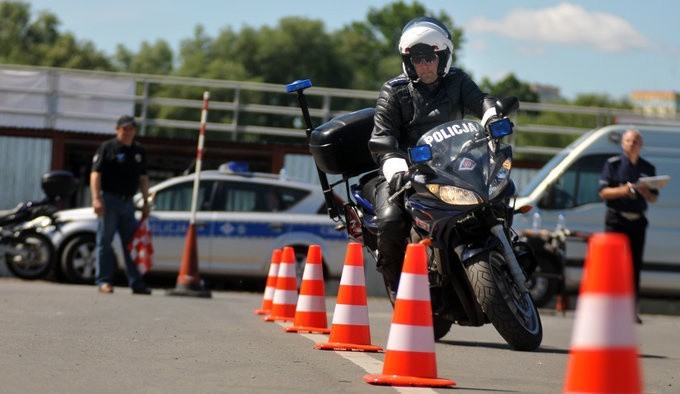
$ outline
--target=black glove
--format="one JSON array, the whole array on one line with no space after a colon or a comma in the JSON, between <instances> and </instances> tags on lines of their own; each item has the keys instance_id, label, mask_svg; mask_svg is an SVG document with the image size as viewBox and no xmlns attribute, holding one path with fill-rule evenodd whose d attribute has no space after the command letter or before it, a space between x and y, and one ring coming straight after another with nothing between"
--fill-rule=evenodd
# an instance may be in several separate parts
<instances>
[{"instance_id":1,"label":"black glove","mask_svg":"<svg viewBox=\"0 0 680 394\"><path fill-rule=\"evenodd\" d=\"M408 181L408 174L404 171L399 171L394 174L390 180L389 185L390 189L390 193L393 194L400 190Z\"/></svg>"}]
</instances>

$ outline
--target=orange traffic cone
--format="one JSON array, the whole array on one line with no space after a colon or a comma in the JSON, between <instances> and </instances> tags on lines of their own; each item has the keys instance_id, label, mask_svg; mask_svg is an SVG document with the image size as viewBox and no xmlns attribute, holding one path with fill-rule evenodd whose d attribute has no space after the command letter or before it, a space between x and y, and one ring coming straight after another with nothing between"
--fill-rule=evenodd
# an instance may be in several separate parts
<instances>
[{"instance_id":1,"label":"orange traffic cone","mask_svg":"<svg viewBox=\"0 0 680 394\"><path fill-rule=\"evenodd\" d=\"M274 292L271 311L263 320L270 322L277 321L294 321L297 298L297 281L295 275L295 254L293 248L288 246L283 248L281 260L278 272L276 288Z\"/></svg>"},{"instance_id":2,"label":"orange traffic cone","mask_svg":"<svg viewBox=\"0 0 680 394\"><path fill-rule=\"evenodd\" d=\"M555 311L560 312L564 313L563 314L571 308L569 299L567 295L564 295L558 294L556 298Z\"/></svg>"},{"instance_id":3,"label":"orange traffic cone","mask_svg":"<svg viewBox=\"0 0 680 394\"><path fill-rule=\"evenodd\" d=\"M382 351L381 347L370 344L370 329L369 325L362 248L359 243L349 243L341 277L333 319L328 343L316 343L315 348L323 350L346 350L375 352Z\"/></svg>"},{"instance_id":4,"label":"orange traffic cone","mask_svg":"<svg viewBox=\"0 0 680 394\"><path fill-rule=\"evenodd\" d=\"M634 327L635 321L635 304L633 288L632 262L628 239L624 234L602 233L590 237L575 316L564 388L564 393L640 393L642 389Z\"/></svg>"},{"instance_id":5,"label":"orange traffic cone","mask_svg":"<svg viewBox=\"0 0 680 394\"><path fill-rule=\"evenodd\" d=\"M273 296L275 291L281 257L281 249L275 249L272 254L270 265L264 291L261 309L255 310L254 313L258 315L265 315L270 313L272 306Z\"/></svg>"},{"instance_id":6,"label":"orange traffic cone","mask_svg":"<svg viewBox=\"0 0 680 394\"><path fill-rule=\"evenodd\" d=\"M203 297L206 298L211 298L211 292L205 288L199 274L198 265L198 256L196 238L196 231L194 223L189 223L186 236L184 250L179 274L176 283L175 289L168 291L167 295Z\"/></svg>"},{"instance_id":7,"label":"orange traffic cone","mask_svg":"<svg viewBox=\"0 0 680 394\"><path fill-rule=\"evenodd\" d=\"M381 385L434 387L446 387L456 385L454 381L437 377L435 345L427 268L427 259L425 246L421 244L409 244L406 251L405 260L396 297L392 321L386 348L384 365L382 374L373 374L365 375L364 379L367 383Z\"/></svg>"},{"instance_id":8,"label":"orange traffic cone","mask_svg":"<svg viewBox=\"0 0 680 394\"><path fill-rule=\"evenodd\" d=\"M301 332L322 333L327 334L331 331L327 327L327 317L325 299L325 292L321 252L320 245L310 245L309 247L297 304L293 326L285 327L286 332Z\"/></svg>"}]
</instances>

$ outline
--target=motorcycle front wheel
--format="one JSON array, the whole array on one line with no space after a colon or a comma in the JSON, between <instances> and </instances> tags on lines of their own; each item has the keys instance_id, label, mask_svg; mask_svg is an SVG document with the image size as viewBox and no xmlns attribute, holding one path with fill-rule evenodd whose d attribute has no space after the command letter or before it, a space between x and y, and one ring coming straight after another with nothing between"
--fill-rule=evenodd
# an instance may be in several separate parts
<instances>
[{"instance_id":1,"label":"motorcycle front wheel","mask_svg":"<svg viewBox=\"0 0 680 394\"><path fill-rule=\"evenodd\" d=\"M513 349L523 351L532 351L538 348L542 341L542 324L537 310L529 293L523 293L519 291L505 263L503 255L497 251L493 250L476 256L467 264L466 272L475 292L477 299L485 313L498 332Z\"/></svg>"},{"instance_id":2,"label":"motorcycle front wheel","mask_svg":"<svg viewBox=\"0 0 680 394\"><path fill-rule=\"evenodd\" d=\"M55 250L51 240L43 234L32 232L21 233L13 245L15 252L6 253L5 258L6 264L9 270L16 276L23 279L38 279L44 277L53 270Z\"/></svg>"}]
</instances>

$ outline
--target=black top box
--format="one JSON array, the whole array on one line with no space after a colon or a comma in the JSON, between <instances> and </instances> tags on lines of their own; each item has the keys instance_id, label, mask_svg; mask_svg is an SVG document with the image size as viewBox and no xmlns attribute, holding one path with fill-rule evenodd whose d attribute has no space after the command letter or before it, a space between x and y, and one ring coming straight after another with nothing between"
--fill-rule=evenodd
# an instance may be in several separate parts
<instances>
[{"instance_id":1,"label":"black top box","mask_svg":"<svg viewBox=\"0 0 680 394\"><path fill-rule=\"evenodd\" d=\"M346 177L352 177L378 168L368 148L368 142L371 136L374 124L374 108L367 108L338 116L323 124L313 130L310 137L309 148L319 169L327 174L340 174Z\"/></svg>"},{"instance_id":2,"label":"black top box","mask_svg":"<svg viewBox=\"0 0 680 394\"><path fill-rule=\"evenodd\" d=\"M67 171L51 171L42 175L42 180L41 185L43 190L50 200L64 199L68 197L76 191L78 183L77 180L71 172Z\"/></svg>"}]
</instances>

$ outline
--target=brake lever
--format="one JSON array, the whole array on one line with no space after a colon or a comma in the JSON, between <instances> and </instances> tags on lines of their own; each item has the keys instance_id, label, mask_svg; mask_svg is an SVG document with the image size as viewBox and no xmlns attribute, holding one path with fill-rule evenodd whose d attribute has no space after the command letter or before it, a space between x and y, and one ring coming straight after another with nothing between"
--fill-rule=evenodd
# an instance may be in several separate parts
<instances>
[{"instance_id":1,"label":"brake lever","mask_svg":"<svg viewBox=\"0 0 680 394\"><path fill-rule=\"evenodd\" d=\"M407 190L411 188L411 181L409 181L404 185L396 192L391 196L387 199L390 204L395 204L397 198Z\"/></svg>"}]
</instances>

